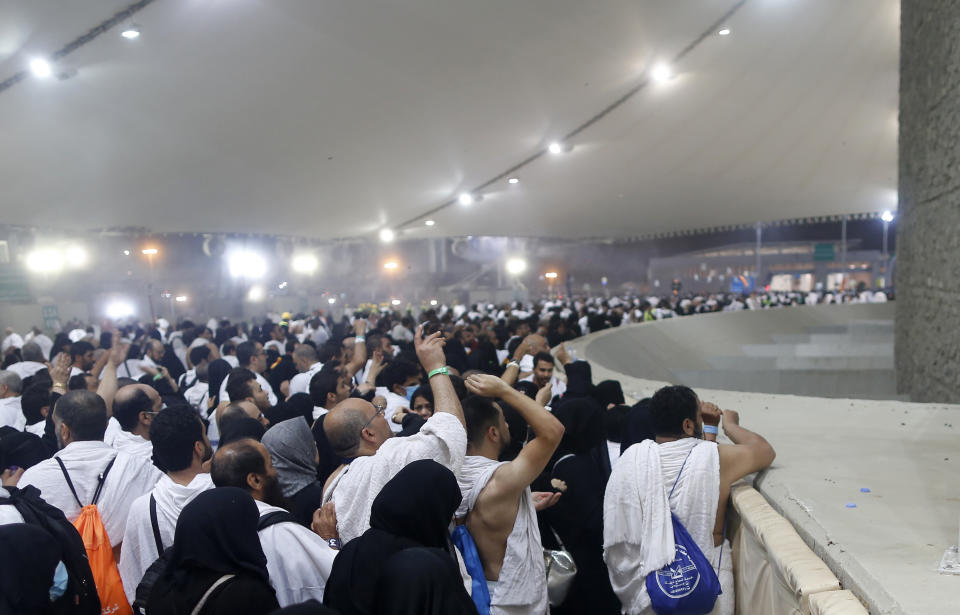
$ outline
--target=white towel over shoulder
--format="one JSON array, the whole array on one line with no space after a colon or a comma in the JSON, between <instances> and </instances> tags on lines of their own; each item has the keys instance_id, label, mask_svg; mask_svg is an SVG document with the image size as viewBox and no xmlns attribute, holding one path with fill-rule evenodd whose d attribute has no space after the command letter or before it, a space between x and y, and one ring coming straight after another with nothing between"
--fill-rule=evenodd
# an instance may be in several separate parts
<instances>
[{"instance_id":1,"label":"white towel over shoulder","mask_svg":"<svg viewBox=\"0 0 960 615\"><path fill-rule=\"evenodd\" d=\"M650 599L645 586L646 576L674 560L675 548L670 514L671 508L710 561L714 562L713 531L719 495L719 461L716 444L692 438L688 438L659 445L649 440L630 446L613 469L604 497L604 559L607 564L613 589L622 602L624 614L639 614L650 607ZM686 464L672 497L667 497L685 460Z\"/></svg>"}]
</instances>

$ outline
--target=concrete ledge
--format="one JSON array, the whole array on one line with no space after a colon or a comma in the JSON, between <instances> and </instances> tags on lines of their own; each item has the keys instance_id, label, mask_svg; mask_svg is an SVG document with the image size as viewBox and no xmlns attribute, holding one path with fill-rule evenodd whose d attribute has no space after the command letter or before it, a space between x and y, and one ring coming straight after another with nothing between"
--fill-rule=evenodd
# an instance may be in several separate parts
<instances>
[{"instance_id":1,"label":"concrete ledge","mask_svg":"<svg viewBox=\"0 0 960 615\"><path fill-rule=\"evenodd\" d=\"M740 392L698 387L701 397L740 412L742 425L767 437L778 453L773 467L758 477L756 486L773 508L791 523L805 543L826 563L845 589L852 590L873 614L957 615L960 576L940 575L936 571L945 549L956 543L960 510L957 476L960 472L960 405L910 403L893 400L874 401ZM801 308L696 316L631 326L599 332L568 344L592 364L594 381L610 378L621 380L625 394L636 400L651 395L656 389L676 379L659 375L673 373L659 364L663 357L672 362L686 356L696 358L702 347L717 348L731 344L722 335L738 336L744 329L762 329L771 336L779 330L788 335L824 319L809 312L823 308L836 326L842 326L845 312L851 321L870 318L855 306L813 306ZM651 376L639 377L641 365L652 365ZM759 325L752 327L747 319L757 316ZM726 326L726 317L733 316L736 325Z\"/></svg>"},{"instance_id":2,"label":"concrete ledge","mask_svg":"<svg viewBox=\"0 0 960 615\"><path fill-rule=\"evenodd\" d=\"M839 591L825 592L813 595L810 600L810 615L869 615L867 611L852 592L845 590Z\"/></svg>"}]
</instances>

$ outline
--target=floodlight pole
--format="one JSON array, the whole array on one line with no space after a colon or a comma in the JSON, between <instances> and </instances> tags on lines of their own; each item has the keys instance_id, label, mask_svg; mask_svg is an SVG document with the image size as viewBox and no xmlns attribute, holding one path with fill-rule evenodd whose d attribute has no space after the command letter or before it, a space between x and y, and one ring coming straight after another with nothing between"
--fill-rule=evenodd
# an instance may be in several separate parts
<instances>
[{"instance_id":1,"label":"floodlight pole","mask_svg":"<svg viewBox=\"0 0 960 615\"><path fill-rule=\"evenodd\" d=\"M761 271L761 258L762 236L762 222L757 222L755 227L756 233L755 262L755 267L754 290L757 291L760 283Z\"/></svg>"}]
</instances>

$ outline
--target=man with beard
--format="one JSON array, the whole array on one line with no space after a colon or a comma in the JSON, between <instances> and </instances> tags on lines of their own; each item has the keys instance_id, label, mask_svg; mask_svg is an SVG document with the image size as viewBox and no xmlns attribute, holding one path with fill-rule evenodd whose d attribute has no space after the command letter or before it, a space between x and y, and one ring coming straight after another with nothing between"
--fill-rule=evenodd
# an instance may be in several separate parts
<instances>
[{"instance_id":1,"label":"man with beard","mask_svg":"<svg viewBox=\"0 0 960 615\"><path fill-rule=\"evenodd\" d=\"M296 522L295 517L284 509L285 502L277 474L266 446L252 439L243 439L221 446L213 458L211 466L211 476L216 487L236 487L247 491L256 501L260 514L259 538L266 558L270 582L276 591L278 601L281 607L299 603L312 598L322 602L326 581L331 571L336 552L319 536Z\"/></svg>"},{"instance_id":2,"label":"man with beard","mask_svg":"<svg viewBox=\"0 0 960 615\"><path fill-rule=\"evenodd\" d=\"M467 454L458 478L463 500L456 513L458 523L465 523L476 544L489 591L492 615L544 614L548 609L546 577L536 512L556 503L559 494L533 494L529 486L545 469L564 434L564 426L549 411L499 378L486 374L469 376L464 383L473 395L463 401L468 440ZM502 400L516 410L535 434L512 462L498 462L499 456L510 443L510 432L501 409L494 399Z\"/></svg>"},{"instance_id":3,"label":"man with beard","mask_svg":"<svg viewBox=\"0 0 960 615\"><path fill-rule=\"evenodd\" d=\"M117 552L123 540L127 518L133 501L153 488L162 475L151 463L149 458L131 455L123 451L117 451L103 441L108 422L106 403L98 394L83 390L75 390L66 393L56 401L53 411L53 419L59 450L52 459L43 461L25 471L17 486L32 485L39 489L44 500L62 511L71 523L79 517L82 507L91 503L100 482L102 489L97 506L111 544Z\"/></svg>"},{"instance_id":4,"label":"man with beard","mask_svg":"<svg viewBox=\"0 0 960 615\"><path fill-rule=\"evenodd\" d=\"M200 493L214 486L209 473L209 461L212 456L212 450L203 425L196 413L185 406L176 406L161 410L148 426L154 464L165 473L150 493L140 496L131 504L123 539L124 546L119 563L119 570L128 601L132 604L136 596L136 588L146 570L160 555L163 549L172 545L177 521L182 509Z\"/></svg>"}]
</instances>

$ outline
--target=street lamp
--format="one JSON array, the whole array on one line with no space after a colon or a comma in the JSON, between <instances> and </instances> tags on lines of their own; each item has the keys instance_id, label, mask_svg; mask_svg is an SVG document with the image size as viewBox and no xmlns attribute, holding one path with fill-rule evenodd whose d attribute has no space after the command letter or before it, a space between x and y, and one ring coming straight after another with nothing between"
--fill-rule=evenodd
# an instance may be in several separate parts
<instances>
[{"instance_id":1,"label":"street lamp","mask_svg":"<svg viewBox=\"0 0 960 615\"><path fill-rule=\"evenodd\" d=\"M883 223L883 232L882 253L884 261L886 262L888 255L888 231L889 225L894 219L894 215L891 211L887 210L881 214L881 219Z\"/></svg>"}]
</instances>

